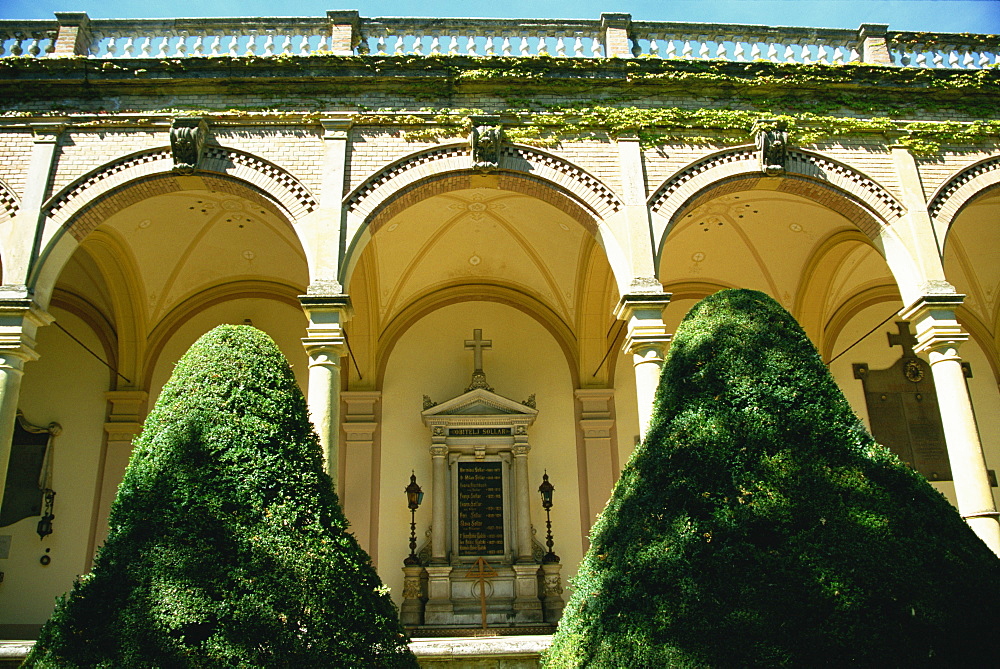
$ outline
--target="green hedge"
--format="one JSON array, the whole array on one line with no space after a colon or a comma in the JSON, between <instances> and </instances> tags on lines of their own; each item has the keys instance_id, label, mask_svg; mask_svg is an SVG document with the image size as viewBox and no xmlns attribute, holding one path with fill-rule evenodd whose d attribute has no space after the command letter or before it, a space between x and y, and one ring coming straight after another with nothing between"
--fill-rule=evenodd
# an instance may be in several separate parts
<instances>
[{"instance_id":1,"label":"green hedge","mask_svg":"<svg viewBox=\"0 0 1000 669\"><path fill-rule=\"evenodd\" d=\"M1000 563L937 491L872 438L854 414L801 328L774 300L759 292L729 289L696 304L679 327L663 371L649 434L630 460L591 536L592 544L573 583L575 590L546 660L549 667L759 667L788 666L969 667L996 666L1000 650Z\"/></svg>"},{"instance_id":2,"label":"green hedge","mask_svg":"<svg viewBox=\"0 0 1000 669\"><path fill-rule=\"evenodd\" d=\"M199 339L179 362L146 421L110 514L110 533L90 572L57 605L25 667L416 667L394 607L367 556L350 533L329 478L324 472L320 446L308 420L306 404L286 360L268 336L248 326L220 326Z\"/></svg>"}]
</instances>

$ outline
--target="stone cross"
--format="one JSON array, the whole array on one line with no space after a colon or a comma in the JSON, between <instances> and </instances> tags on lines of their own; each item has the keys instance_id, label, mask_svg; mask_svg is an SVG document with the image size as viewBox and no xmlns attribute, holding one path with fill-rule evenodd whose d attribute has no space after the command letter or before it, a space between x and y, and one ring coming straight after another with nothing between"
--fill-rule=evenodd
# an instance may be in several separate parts
<instances>
[{"instance_id":1,"label":"stone cross","mask_svg":"<svg viewBox=\"0 0 1000 669\"><path fill-rule=\"evenodd\" d=\"M899 332L898 334L890 333L887 334L890 348L897 345L903 347L903 357L916 357L912 347L917 343L917 339L910 331L908 322L895 322Z\"/></svg>"},{"instance_id":2,"label":"stone cross","mask_svg":"<svg viewBox=\"0 0 1000 669\"><path fill-rule=\"evenodd\" d=\"M474 329L473 340L465 340L464 344L467 350L474 350L474 357L475 371L483 371L482 350L492 348L492 340L486 340L482 339L482 329Z\"/></svg>"}]
</instances>

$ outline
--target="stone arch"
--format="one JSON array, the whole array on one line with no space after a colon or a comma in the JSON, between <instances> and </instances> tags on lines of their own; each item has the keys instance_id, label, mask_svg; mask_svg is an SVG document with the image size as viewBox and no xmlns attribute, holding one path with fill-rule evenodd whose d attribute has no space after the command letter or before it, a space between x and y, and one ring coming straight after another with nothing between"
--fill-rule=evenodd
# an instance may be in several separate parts
<instances>
[{"instance_id":1,"label":"stone arch","mask_svg":"<svg viewBox=\"0 0 1000 669\"><path fill-rule=\"evenodd\" d=\"M317 208L319 203L306 187L285 170L272 163L245 152L220 146L208 146L198 171L191 175L181 175L173 171L173 160L169 148L149 149L133 153L106 164L76 179L47 201L42 209L44 224L38 259L30 272L29 284L43 300L48 296L62 266L79 243L104 220L136 202L158 195L199 188L226 193L245 198L267 209L291 225Z\"/></svg>"},{"instance_id":2,"label":"stone arch","mask_svg":"<svg viewBox=\"0 0 1000 669\"><path fill-rule=\"evenodd\" d=\"M760 171L756 147L742 146L711 154L688 166L665 181L648 200L653 219L653 234L656 247L656 263L658 267L667 234L682 212L714 197L754 187L762 180L778 178L780 182L775 190L798 195L823 204L848 218L871 240L876 241L884 228L902 216L906 211L895 197L874 181L855 169L817 154L800 150L789 151L785 172L779 177L769 177Z\"/></svg>"},{"instance_id":3,"label":"stone arch","mask_svg":"<svg viewBox=\"0 0 1000 669\"><path fill-rule=\"evenodd\" d=\"M495 283L481 284L458 283L438 288L415 299L390 322L378 337L384 344L379 346L378 357L376 364L376 387L382 388L385 371L395 345L406 331L427 314L451 304L474 301L496 302L518 309L538 322L551 333L563 352L574 384L578 387L579 383L577 341L570 327L546 305L517 289Z\"/></svg>"},{"instance_id":4,"label":"stone arch","mask_svg":"<svg viewBox=\"0 0 1000 669\"><path fill-rule=\"evenodd\" d=\"M617 275L625 271L622 262L624 257L612 235L601 225L625 207L620 199L608 186L581 168L557 156L529 147L509 144L502 149L497 173L483 174L472 170L472 150L464 142L417 152L394 162L369 177L344 198L344 208L346 215L346 248L338 279L345 287L361 252L380 224L420 199L457 189L476 187L477 179L494 187L536 197L569 214L594 236L605 251Z\"/></svg>"},{"instance_id":5,"label":"stone arch","mask_svg":"<svg viewBox=\"0 0 1000 669\"><path fill-rule=\"evenodd\" d=\"M951 226L961 211L976 198L1000 186L1000 157L993 157L981 161L965 168L954 175L943 184L930 199L929 210L942 252Z\"/></svg>"}]
</instances>

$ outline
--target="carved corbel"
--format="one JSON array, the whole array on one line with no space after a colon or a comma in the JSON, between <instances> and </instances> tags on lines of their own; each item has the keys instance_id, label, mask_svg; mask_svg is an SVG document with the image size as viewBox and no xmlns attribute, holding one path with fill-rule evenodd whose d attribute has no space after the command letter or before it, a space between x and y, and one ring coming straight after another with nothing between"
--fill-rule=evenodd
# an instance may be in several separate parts
<instances>
[{"instance_id":1,"label":"carved corbel","mask_svg":"<svg viewBox=\"0 0 1000 669\"><path fill-rule=\"evenodd\" d=\"M773 176L783 173L786 167L788 134L786 122L770 119L761 119L755 123L753 128L756 138L760 168L763 173Z\"/></svg>"},{"instance_id":2,"label":"carved corbel","mask_svg":"<svg viewBox=\"0 0 1000 669\"><path fill-rule=\"evenodd\" d=\"M477 116L472 119L474 125L469 137L469 141L472 149L473 169L485 172L497 170L499 166L501 149L505 140L499 117L493 116Z\"/></svg>"},{"instance_id":3,"label":"carved corbel","mask_svg":"<svg viewBox=\"0 0 1000 669\"><path fill-rule=\"evenodd\" d=\"M191 174L197 170L203 154L204 147L208 133L208 126L203 117L184 117L175 119L171 127L170 133L172 157L174 162L173 171L183 174Z\"/></svg>"}]
</instances>

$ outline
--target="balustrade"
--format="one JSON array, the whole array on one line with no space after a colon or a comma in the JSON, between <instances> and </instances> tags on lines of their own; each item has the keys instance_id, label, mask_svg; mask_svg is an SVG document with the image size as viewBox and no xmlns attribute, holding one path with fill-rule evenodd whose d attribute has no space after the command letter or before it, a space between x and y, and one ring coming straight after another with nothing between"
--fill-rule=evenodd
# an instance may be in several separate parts
<instances>
[{"instance_id":1,"label":"balustrade","mask_svg":"<svg viewBox=\"0 0 1000 669\"><path fill-rule=\"evenodd\" d=\"M887 41L892 62L897 65L907 67L960 69L983 69L1000 65L1000 39L995 36L966 34L899 32L895 32L887 34Z\"/></svg>"},{"instance_id":2,"label":"balustrade","mask_svg":"<svg viewBox=\"0 0 1000 669\"><path fill-rule=\"evenodd\" d=\"M89 20L84 14L74 14L77 23L60 25L60 20L18 21L0 19L0 57L42 58L63 55L82 55L99 59L134 58L174 59L191 57L308 55L327 52L387 55L467 55L471 56L604 58L608 56L669 59L838 65L863 61L864 47L863 31L751 25L632 21L628 15L604 15L601 20L361 18L353 12L330 12L327 17ZM892 32L884 36L891 64L902 67L957 69L982 69L1000 65L1000 40L996 36L967 34ZM604 37L610 25L628 38L615 53ZM65 28L67 45L57 39Z\"/></svg>"}]
</instances>

